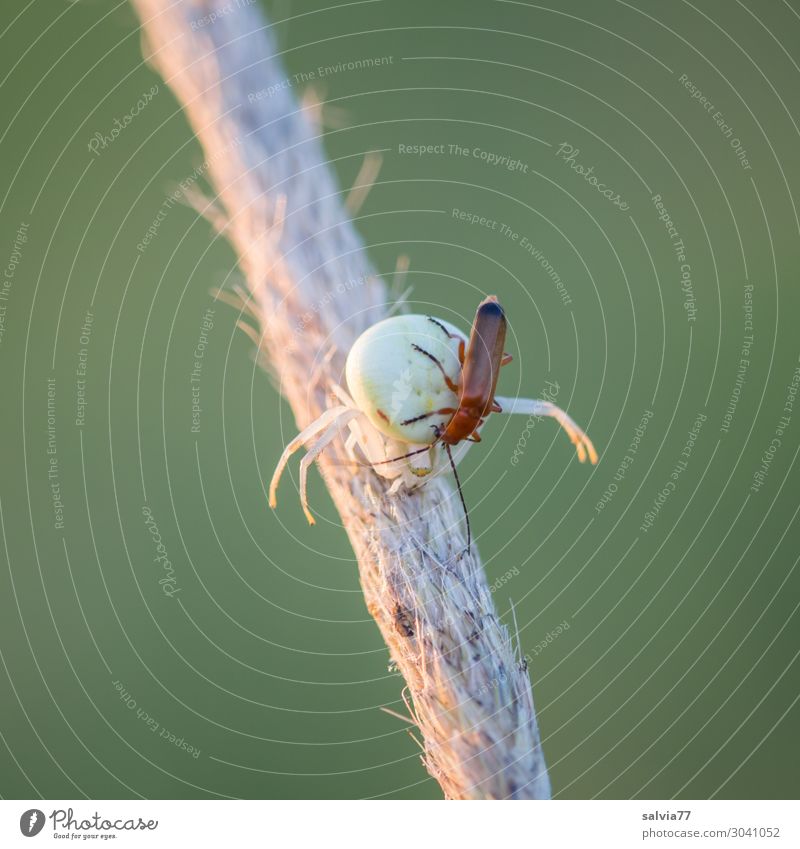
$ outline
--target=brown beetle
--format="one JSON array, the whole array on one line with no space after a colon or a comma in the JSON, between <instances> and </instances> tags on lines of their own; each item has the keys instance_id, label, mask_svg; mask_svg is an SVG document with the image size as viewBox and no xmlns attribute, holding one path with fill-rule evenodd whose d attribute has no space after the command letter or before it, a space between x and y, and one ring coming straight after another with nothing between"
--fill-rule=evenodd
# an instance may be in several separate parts
<instances>
[{"instance_id":1,"label":"brown beetle","mask_svg":"<svg viewBox=\"0 0 800 849\"><path fill-rule=\"evenodd\" d=\"M481 442L479 430L491 412L556 418L576 447L579 460L597 463L597 454L589 438L564 411L549 400L495 397L500 368L512 360L504 350L507 326L505 314L496 296L488 296L479 304L468 340L454 327L431 316L401 315L378 322L359 336L348 354L346 369L349 395L338 385L334 390L341 404L326 411L286 446L270 484L270 505L275 506L278 481L291 454L303 445L309 449L300 466L300 499L310 524L314 521L307 504L306 482L309 465L336 436L348 428L351 432L346 445L358 446L376 472L395 481L389 491L393 494L401 484L412 487L435 470L434 446L440 442L448 455L466 517L468 546L471 536L467 511L451 448L462 442ZM398 462L425 452L431 452L431 467L398 466ZM386 445L403 443L422 447L386 459ZM364 417L383 438L366 433Z\"/></svg>"}]
</instances>

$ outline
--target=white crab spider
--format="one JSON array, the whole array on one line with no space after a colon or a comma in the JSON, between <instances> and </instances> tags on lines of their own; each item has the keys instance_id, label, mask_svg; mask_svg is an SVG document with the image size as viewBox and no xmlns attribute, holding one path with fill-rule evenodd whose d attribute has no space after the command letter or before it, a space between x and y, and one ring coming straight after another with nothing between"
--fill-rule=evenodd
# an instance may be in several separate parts
<instances>
[{"instance_id":1,"label":"white crab spider","mask_svg":"<svg viewBox=\"0 0 800 849\"><path fill-rule=\"evenodd\" d=\"M345 369L349 393L337 385L332 388L340 404L327 410L287 445L275 470L269 489L269 504L275 508L277 485L290 456L303 445L308 450L300 465L300 500L309 524L315 524L307 503L307 475L309 466L342 431L349 430L345 445L348 456L355 462L368 463L377 474L393 481L390 495L404 487L411 489L420 485L451 462L439 449L443 445L452 458L453 472L473 441L479 441L478 430L489 411L555 418L575 444L580 461L597 462L597 454L589 438L564 411L548 401L494 396L498 367L507 360L489 352L491 345L502 354L506 320L495 298L489 297L480 305L469 339L449 322L422 315L399 315L376 323L358 338L349 353ZM482 399L479 408L469 407L467 380L475 381L475 372L489 368L488 399ZM482 308L493 327L499 322L502 333L490 338L485 325L480 326ZM457 414L467 421L469 433L450 435Z\"/></svg>"}]
</instances>

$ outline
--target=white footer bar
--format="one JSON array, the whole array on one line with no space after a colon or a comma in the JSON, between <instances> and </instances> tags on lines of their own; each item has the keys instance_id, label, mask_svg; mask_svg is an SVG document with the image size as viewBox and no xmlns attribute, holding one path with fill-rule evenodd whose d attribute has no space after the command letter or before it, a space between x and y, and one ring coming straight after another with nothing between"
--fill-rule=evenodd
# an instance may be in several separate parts
<instances>
[{"instance_id":1,"label":"white footer bar","mask_svg":"<svg viewBox=\"0 0 800 849\"><path fill-rule=\"evenodd\" d=\"M534 849L648 846L764 847L800 847L800 804L795 801L613 801L502 802L494 804L385 801L197 801L142 800L72 801L0 800L0 847L79 844L148 847L218 846L232 847L307 847L361 849L426 846L457 849L457 840L467 847L503 845Z\"/></svg>"}]
</instances>

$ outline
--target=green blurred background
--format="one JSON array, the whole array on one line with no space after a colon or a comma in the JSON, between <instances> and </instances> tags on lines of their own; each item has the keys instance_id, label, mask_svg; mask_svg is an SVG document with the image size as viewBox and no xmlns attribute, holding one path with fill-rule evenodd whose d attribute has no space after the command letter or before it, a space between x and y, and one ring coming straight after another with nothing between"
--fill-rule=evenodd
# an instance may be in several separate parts
<instances>
[{"instance_id":1,"label":"green blurred background","mask_svg":"<svg viewBox=\"0 0 800 849\"><path fill-rule=\"evenodd\" d=\"M799 3L625 2L360 2L334 7L286 0L267 5L289 76L369 57L384 57L376 67L329 72L316 88L326 103L325 146L344 188L353 183L366 151L383 150L383 166L357 222L377 271L390 279L399 255L409 255L412 300L466 327L479 297L497 292L510 316L514 363L504 371L500 392L534 397L557 381L557 401L588 429L603 457L595 469L581 466L553 422L494 417L464 463L465 492L500 612L508 624L515 605L522 651L527 654L554 791L558 798L796 797L798 793L798 442L800 405L786 402L798 367ZM309 530L287 478L280 510L268 510L263 486L295 425L229 309L209 293L236 275L233 253L192 210L167 198L203 164L202 154L167 87L142 63L136 17L125 3L34 1L4 14L1 374L0 793L3 797L441 797L403 723L379 709L402 710L402 682L363 603L351 549L315 471L311 496L323 521ZM200 432L192 432L191 374L205 313L214 310L202 362ZM159 92L97 156L87 147L95 132L105 136L156 82ZM148 506L175 572L171 598L141 509ZM685 247L688 285L654 196L659 195ZM577 162L621 196L616 206L571 166ZM444 145L440 154L410 155L400 145ZM520 161L514 171L481 158L480 151ZM143 252L136 248L162 208L163 221ZM497 223L494 228L457 219L454 208ZM85 422L76 425L78 389L85 393ZM760 487L753 483L766 451L772 452ZM53 507L54 482L63 505L63 528ZM644 416L648 422L634 453L629 449Z\"/></svg>"}]
</instances>

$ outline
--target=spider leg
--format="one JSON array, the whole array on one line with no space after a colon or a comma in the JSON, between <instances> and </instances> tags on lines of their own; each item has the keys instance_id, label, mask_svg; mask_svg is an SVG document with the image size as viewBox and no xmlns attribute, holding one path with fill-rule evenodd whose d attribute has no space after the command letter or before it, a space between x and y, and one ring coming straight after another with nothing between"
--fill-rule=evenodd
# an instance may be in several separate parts
<instances>
[{"instance_id":1,"label":"spider leg","mask_svg":"<svg viewBox=\"0 0 800 849\"><path fill-rule=\"evenodd\" d=\"M426 477L433 471L435 462L434 459L434 447L432 444L429 449L429 466L414 466L412 462L408 464L408 469L413 476L418 477Z\"/></svg>"},{"instance_id":2,"label":"spider leg","mask_svg":"<svg viewBox=\"0 0 800 849\"><path fill-rule=\"evenodd\" d=\"M357 433L351 431L345 443L345 449L351 454L358 441Z\"/></svg>"},{"instance_id":3,"label":"spider leg","mask_svg":"<svg viewBox=\"0 0 800 849\"><path fill-rule=\"evenodd\" d=\"M588 436L574 421L566 412L549 401L512 398L499 398L509 414L517 413L554 418L565 431L576 448L579 461L584 462L588 458L593 465L598 462L598 455L592 442Z\"/></svg>"},{"instance_id":4,"label":"spider leg","mask_svg":"<svg viewBox=\"0 0 800 849\"><path fill-rule=\"evenodd\" d=\"M314 444L310 447L300 463L300 500L305 515L310 525L315 525L315 520L308 507L307 492L307 483L308 469L346 424L349 419L359 415L359 410L349 410L336 418L328 427Z\"/></svg>"},{"instance_id":5,"label":"spider leg","mask_svg":"<svg viewBox=\"0 0 800 849\"><path fill-rule=\"evenodd\" d=\"M326 428L333 421L347 412L351 412L351 408L341 405L328 409L293 439L285 448L277 465L269 487L269 503L272 508L277 507L276 493L279 481L285 467L292 454Z\"/></svg>"}]
</instances>

